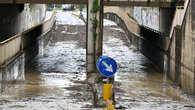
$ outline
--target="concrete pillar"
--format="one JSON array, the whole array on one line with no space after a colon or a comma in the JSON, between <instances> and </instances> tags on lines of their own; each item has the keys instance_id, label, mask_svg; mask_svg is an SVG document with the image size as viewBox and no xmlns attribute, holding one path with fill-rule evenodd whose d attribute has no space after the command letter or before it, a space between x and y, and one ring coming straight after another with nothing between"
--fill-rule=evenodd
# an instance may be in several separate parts
<instances>
[{"instance_id":1,"label":"concrete pillar","mask_svg":"<svg viewBox=\"0 0 195 110\"><path fill-rule=\"evenodd\" d=\"M195 44L195 33L194 35L195 31L195 1L193 0L191 0L191 21L192 19L191 23L192 27L191 25L192 29L192 34L191 32L192 36L193 48L193 62L192 60L193 64L193 78L194 76L193 80L194 78L194 83L192 84L194 84L193 88L194 86L193 91L194 95L195 93L195 50L194 52Z\"/></svg>"},{"instance_id":2,"label":"concrete pillar","mask_svg":"<svg viewBox=\"0 0 195 110\"><path fill-rule=\"evenodd\" d=\"M96 66L96 62L99 57L100 56L102 55L102 51L103 35L103 0L97 0L99 6L99 10L96 12L92 11L94 6L94 1L97 1L95 0L88 0L88 10L87 27L87 65L87 78L88 82L91 87L93 91L93 105L96 106L101 105L100 102L103 102L102 99L103 94L102 91L103 88L102 83L103 78L97 70Z\"/></svg>"},{"instance_id":3,"label":"concrete pillar","mask_svg":"<svg viewBox=\"0 0 195 110\"><path fill-rule=\"evenodd\" d=\"M181 61L182 57L181 59L182 55L182 33L181 26L180 28L179 26L175 28L175 37L176 35L175 39L175 43L174 41L175 45L175 77L174 82L175 80L176 84L181 85L181 65L182 67Z\"/></svg>"},{"instance_id":4,"label":"concrete pillar","mask_svg":"<svg viewBox=\"0 0 195 110\"><path fill-rule=\"evenodd\" d=\"M95 72L95 38L93 36L93 22L92 20L94 16L91 12L93 5L93 0L88 0L88 14L87 23L88 27L87 25L88 29L86 30L88 30L87 35L88 33L87 40L87 74Z\"/></svg>"},{"instance_id":5,"label":"concrete pillar","mask_svg":"<svg viewBox=\"0 0 195 110\"><path fill-rule=\"evenodd\" d=\"M87 24L88 30L87 35L88 33L87 44L87 72L88 74L93 73L97 73L96 64L97 58L102 55L102 50L103 34L103 0L98 0L100 5L100 9L99 12L95 13L94 13L91 11L93 7L93 2L94 2L93 0L89 0L88 3L88 13ZM93 21L95 17L98 21L97 27L96 31L94 28ZM97 33L97 36L95 36L95 33Z\"/></svg>"},{"instance_id":6,"label":"concrete pillar","mask_svg":"<svg viewBox=\"0 0 195 110\"><path fill-rule=\"evenodd\" d=\"M195 30L195 15L194 17L195 11L195 2L194 0L190 0L190 3L186 11L186 12L183 23L181 27L181 30L176 31L175 52L175 65L176 63L175 69L176 75L178 79L175 81L181 83L181 87L186 93L195 94L195 49L194 51L195 45L195 34L194 36Z\"/></svg>"},{"instance_id":7,"label":"concrete pillar","mask_svg":"<svg viewBox=\"0 0 195 110\"><path fill-rule=\"evenodd\" d=\"M100 12L98 13L99 17L99 24L97 32L98 30L97 34L98 33L96 40L96 54L95 52L96 58L96 62L97 60L101 55L102 57L103 47L103 24L104 10L103 0L100 0Z\"/></svg>"}]
</instances>

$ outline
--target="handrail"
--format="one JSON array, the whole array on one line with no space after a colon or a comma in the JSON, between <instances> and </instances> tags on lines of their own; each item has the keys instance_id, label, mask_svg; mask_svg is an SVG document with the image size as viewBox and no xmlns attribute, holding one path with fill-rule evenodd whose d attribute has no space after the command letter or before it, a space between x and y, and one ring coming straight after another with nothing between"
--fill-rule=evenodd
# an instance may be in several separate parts
<instances>
[{"instance_id":1,"label":"handrail","mask_svg":"<svg viewBox=\"0 0 195 110\"><path fill-rule=\"evenodd\" d=\"M105 8L104 9L104 13L109 13L117 15L119 18L123 20L126 25L128 30L129 30L135 34L138 35L140 35L140 29L139 24L137 24L134 20L130 19L128 15L123 12L121 12L121 11L118 7L110 8L112 7L107 7Z\"/></svg>"},{"instance_id":2,"label":"handrail","mask_svg":"<svg viewBox=\"0 0 195 110\"><path fill-rule=\"evenodd\" d=\"M41 24L45 24L47 22L51 21L55 15L56 12L54 11L50 19L47 20L42 23L35 25L28 29L24 31L19 34L17 34L1 42L0 41L0 45L2 45L18 37L19 37L25 33L27 33L31 30L41 25Z\"/></svg>"},{"instance_id":3,"label":"handrail","mask_svg":"<svg viewBox=\"0 0 195 110\"><path fill-rule=\"evenodd\" d=\"M0 41L0 46L8 42L17 38L21 36L21 34L16 34L18 35L14 35L14 36L7 39L1 42Z\"/></svg>"},{"instance_id":4,"label":"handrail","mask_svg":"<svg viewBox=\"0 0 195 110\"><path fill-rule=\"evenodd\" d=\"M43 24L50 21L55 17L56 11L53 11L53 13L51 17L49 17L51 18L43 22Z\"/></svg>"},{"instance_id":5,"label":"handrail","mask_svg":"<svg viewBox=\"0 0 195 110\"><path fill-rule=\"evenodd\" d=\"M49 19L45 21L44 22L42 28L43 33L48 32L49 29L50 31L50 28L54 25L50 23L55 23L53 21L55 17L56 11L54 11L50 19Z\"/></svg>"},{"instance_id":6,"label":"handrail","mask_svg":"<svg viewBox=\"0 0 195 110\"><path fill-rule=\"evenodd\" d=\"M45 25L46 23L46 27L47 26L49 27L45 29L47 30L44 32L46 32L54 25L50 23L54 23L53 21L55 16L55 12L54 12L51 17L51 18L44 22L33 26L29 29L26 30L19 34L15 35L4 41L0 42L0 65L4 64L7 60L9 60L19 53L21 51L25 48L23 46L24 42L22 40L22 36L23 38L25 34L38 27L42 25ZM50 24L47 24L48 22Z\"/></svg>"},{"instance_id":7,"label":"handrail","mask_svg":"<svg viewBox=\"0 0 195 110\"><path fill-rule=\"evenodd\" d=\"M190 1L191 0L185 0L184 9L183 10L183 14L182 16L180 12L181 21L180 19L180 22L182 23L179 23L177 22L179 10L178 12L177 7L176 9L172 23L171 28L171 30L169 35L170 39L173 35L174 27L178 25L182 25L185 17L186 16L186 12L188 8ZM181 8L180 11L181 13Z\"/></svg>"}]
</instances>

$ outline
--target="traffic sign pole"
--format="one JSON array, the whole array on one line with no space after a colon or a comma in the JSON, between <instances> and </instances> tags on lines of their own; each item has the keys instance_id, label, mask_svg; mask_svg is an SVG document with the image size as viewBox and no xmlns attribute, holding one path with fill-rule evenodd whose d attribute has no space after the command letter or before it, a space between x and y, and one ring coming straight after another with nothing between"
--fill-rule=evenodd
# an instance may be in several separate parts
<instances>
[{"instance_id":1,"label":"traffic sign pole","mask_svg":"<svg viewBox=\"0 0 195 110\"><path fill-rule=\"evenodd\" d=\"M102 75L106 77L107 81L106 80L104 85L103 83L103 99L105 100L109 100L111 98L112 94L112 84L109 83L112 83L108 80L110 80L110 76L111 77L116 73L117 69L117 64L115 60L107 56L102 56L98 58L96 65L99 71Z\"/></svg>"}]
</instances>

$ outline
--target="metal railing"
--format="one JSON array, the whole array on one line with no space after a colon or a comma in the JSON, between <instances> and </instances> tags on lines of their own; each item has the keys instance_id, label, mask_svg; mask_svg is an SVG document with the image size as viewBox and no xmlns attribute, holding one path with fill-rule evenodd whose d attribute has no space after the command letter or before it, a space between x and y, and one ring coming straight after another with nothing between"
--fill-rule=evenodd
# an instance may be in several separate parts
<instances>
[{"instance_id":1,"label":"metal railing","mask_svg":"<svg viewBox=\"0 0 195 110\"><path fill-rule=\"evenodd\" d=\"M0 65L2 65L7 61L14 57L15 56L25 48L23 47L24 41L22 40L23 38L23 34L27 32L33 28L35 28L41 25L41 24L37 24L39 25L34 26L31 28L20 34L18 34L2 42L0 42ZM44 33L49 31L52 27L54 23L55 19L54 20L55 16L55 12L54 12L51 18L43 23L42 22L42 32Z\"/></svg>"}]
</instances>

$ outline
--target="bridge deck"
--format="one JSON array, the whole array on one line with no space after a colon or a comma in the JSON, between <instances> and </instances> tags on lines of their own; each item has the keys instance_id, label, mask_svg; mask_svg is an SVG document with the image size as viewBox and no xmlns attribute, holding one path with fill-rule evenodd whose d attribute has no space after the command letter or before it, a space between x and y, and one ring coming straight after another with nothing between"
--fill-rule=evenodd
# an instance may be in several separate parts
<instances>
[{"instance_id":1,"label":"bridge deck","mask_svg":"<svg viewBox=\"0 0 195 110\"><path fill-rule=\"evenodd\" d=\"M184 0L104 0L104 5L107 6L136 6L153 7L171 7L180 6L184 6ZM88 0L0 0L0 3L7 3L11 4L16 3L41 3L48 4L46 3L62 4L87 4L88 2Z\"/></svg>"}]
</instances>

